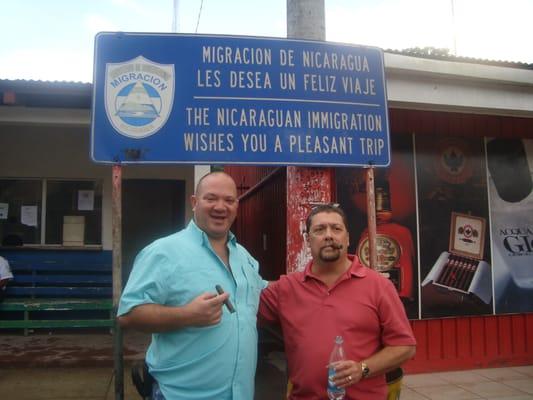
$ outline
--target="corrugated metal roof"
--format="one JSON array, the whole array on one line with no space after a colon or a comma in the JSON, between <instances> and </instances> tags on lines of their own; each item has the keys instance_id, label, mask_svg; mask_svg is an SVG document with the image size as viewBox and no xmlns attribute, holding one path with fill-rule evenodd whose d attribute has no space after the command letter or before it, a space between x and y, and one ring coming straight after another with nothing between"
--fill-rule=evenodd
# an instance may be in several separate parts
<instances>
[{"instance_id":1,"label":"corrugated metal roof","mask_svg":"<svg viewBox=\"0 0 533 400\"><path fill-rule=\"evenodd\" d=\"M533 63L517 62L501 60L482 59L471 57L457 56L447 53L447 49L425 48L415 48L411 49L406 49L400 50L388 49L384 50L385 52L395 54L427 59L443 61L456 62L475 64L496 66L513 68L528 69L533 70Z\"/></svg>"},{"instance_id":2,"label":"corrugated metal roof","mask_svg":"<svg viewBox=\"0 0 533 400\"><path fill-rule=\"evenodd\" d=\"M14 93L15 102L6 104L13 105L31 107L50 107L73 108L91 108L92 89L93 85L90 83L59 81L47 81L25 80L21 79L15 80L4 80L0 79L0 105L3 104L4 94L8 92Z\"/></svg>"},{"instance_id":3,"label":"corrugated metal roof","mask_svg":"<svg viewBox=\"0 0 533 400\"><path fill-rule=\"evenodd\" d=\"M92 83L83 82L77 81L56 81L58 80L50 81L39 80L13 79L0 79L0 88L3 88L11 86L18 89L24 87L30 88L34 87L35 88L44 86L48 87L65 88L69 88L78 87L81 89L92 89Z\"/></svg>"}]
</instances>

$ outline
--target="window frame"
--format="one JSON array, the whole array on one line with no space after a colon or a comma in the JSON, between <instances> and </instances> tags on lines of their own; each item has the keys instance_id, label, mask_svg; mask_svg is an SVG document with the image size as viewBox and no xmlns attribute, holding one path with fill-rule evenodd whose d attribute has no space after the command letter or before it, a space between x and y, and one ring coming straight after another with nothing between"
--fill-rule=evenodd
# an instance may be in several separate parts
<instances>
[{"instance_id":1,"label":"window frame","mask_svg":"<svg viewBox=\"0 0 533 400\"><path fill-rule=\"evenodd\" d=\"M40 235L40 239L38 243L25 243L20 247L29 247L72 248L80 247L81 246L66 246L61 243L46 243L47 215L48 182L92 182L95 187L100 187L101 191L100 195L102 200L99 211L100 224L99 243L97 244L83 244L81 247L86 248L103 248L103 239L104 223L103 219L104 209L103 211L104 203L104 180L100 178L61 178L49 177L45 178L23 177L0 177L0 180L7 181L32 181L40 184L41 186L40 208L39 213ZM3 246L0 242L0 247L12 247L10 246Z\"/></svg>"}]
</instances>

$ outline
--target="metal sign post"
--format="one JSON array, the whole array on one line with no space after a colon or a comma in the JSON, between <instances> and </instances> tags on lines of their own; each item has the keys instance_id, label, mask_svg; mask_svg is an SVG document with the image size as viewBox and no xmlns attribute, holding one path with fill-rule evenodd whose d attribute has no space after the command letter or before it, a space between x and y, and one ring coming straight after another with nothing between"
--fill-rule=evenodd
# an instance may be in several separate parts
<instances>
[{"instance_id":1,"label":"metal sign post","mask_svg":"<svg viewBox=\"0 0 533 400\"><path fill-rule=\"evenodd\" d=\"M123 348L122 331L118 323L117 313L122 287L122 195L122 169L120 165L115 164L112 168L112 239L113 243L112 247L113 263L112 272L114 325L113 329L114 351L114 366L115 388L115 399L120 400L124 399L124 384L123 361Z\"/></svg>"},{"instance_id":2,"label":"metal sign post","mask_svg":"<svg viewBox=\"0 0 533 400\"><path fill-rule=\"evenodd\" d=\"M366 168L366 181L367 203L367 218L369 241L369 263L371 268L375 270L377 267L377 235L376 216L375 197L374 174L374 167L370 166Z\"/></svg>"}]
</instances>

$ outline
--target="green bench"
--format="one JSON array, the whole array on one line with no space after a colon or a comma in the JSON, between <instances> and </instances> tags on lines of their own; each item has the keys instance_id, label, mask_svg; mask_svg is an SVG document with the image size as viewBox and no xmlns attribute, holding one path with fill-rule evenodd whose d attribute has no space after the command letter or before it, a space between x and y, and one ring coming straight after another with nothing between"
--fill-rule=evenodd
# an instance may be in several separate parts
<instances>
[{"instance_id":1,"label":"green bench","mask_svg":"<svg viewBox=\"0 0 533 400\"><path fill-rule=\"evenodd\" d=\"M19 328L23 329L54 328L82 328L105 327L112 327L113 323L112 310L113 309L112 300L95 300L73 299L69 300L59 299L44 299L40 300L34 299L8 299L0 304L0 312L19 312L23 314L23 319L18 319L0 320L0 329L15 329ZM108 318L74 319L70 318L66 319L33 319L33 312L44 312L79 311L81 310L93 310L106 311L110 314Z\"/></svg>"},{"instance_id":2,"label":"green bench","mask_svg":"<svg viewBox=\"0 0 533 400\"><path fill-rule=\"evenodd\" d=\"M6 298L0 305L0 329L23 329L26 335L30 329L112 328L114 322L112 299L112 272L110 252L64 250L60 251L38 250L21 250L0 251L0 254L9 262L15 278L9 284L6 291Z\"/></svg>"}]
</instances>

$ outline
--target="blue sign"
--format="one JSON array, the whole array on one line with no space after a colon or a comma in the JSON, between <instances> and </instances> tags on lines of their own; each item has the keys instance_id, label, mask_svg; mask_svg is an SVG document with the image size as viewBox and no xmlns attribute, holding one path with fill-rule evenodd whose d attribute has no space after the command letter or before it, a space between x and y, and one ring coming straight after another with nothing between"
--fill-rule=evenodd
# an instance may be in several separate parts
<instances>
[{"instance_id":1,"label":"blue sign","mask_svg":"<svg viewBox=\"0 0 533 400\"><path fill-rule=\"evenodd\" d=\"M166 163L343 166L365 165L386 166L390 163L389 126L382 50L376 48L311 41L266 38L167 34L101 33L96 36L93 105L91 136L91 156L94 161L108 163Z\"/></svg>"}]
</instances>

